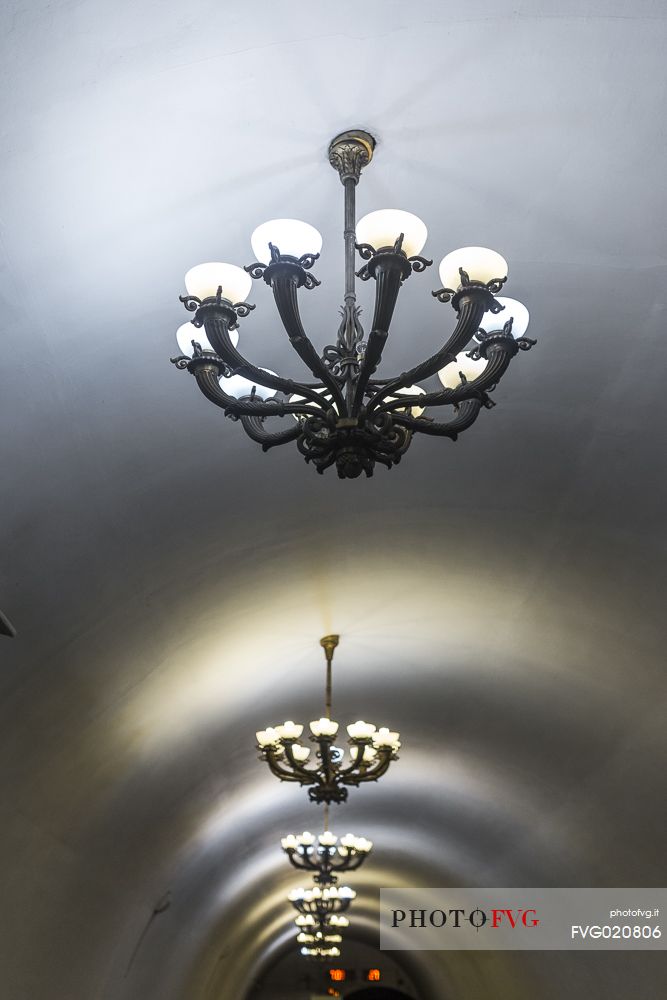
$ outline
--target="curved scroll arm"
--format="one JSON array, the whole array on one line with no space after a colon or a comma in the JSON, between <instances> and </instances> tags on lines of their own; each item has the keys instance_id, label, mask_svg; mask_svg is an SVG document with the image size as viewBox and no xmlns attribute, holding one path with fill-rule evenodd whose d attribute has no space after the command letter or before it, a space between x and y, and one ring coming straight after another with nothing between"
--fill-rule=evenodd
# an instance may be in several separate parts
<instances>
[{"instance_id":1,"label":"curved scroll arm","mask_svg":"<svg viewBox=\"0 0 667 1000\"><path fill-rule=\"evenodd\" d=\"M270 748L262 754L272 773L282 781L295 782L302 784L307 784L312 783L310 779L305 778L301 775L281 766L278 758L275 752Z\"/></svg>"},{"instance_id":2,"label":"curved scroll arm","mask_svg":"<svg viewBox=\"0 0 667 1000\"><path fill-rule=\"evenodd\" d=\"M191 367L198 385L203 394L212 402L223 409L227 415L238 418L243 416L254 417L283 416L287 414L322 415L321 400L316 400L317 408L303 404L292 404L282 403L275 399L263 401L252 397L246 397L239 399L224 392L220 385L218 368L215 364L207 359L203 359L203 363Z\"/></svg>"},{"instance_id":3,"label":"curved scroll arm","mask_svg":"<svg viewBox=\"0 0 667 1000\"><path fill-rule=\"evenodd\" d=\"M322 404L321 399L315 391L291 380L267 372L248 361L234 346L229 335L236 318L236 314L231 307L214 303L204 303L198 310L194 319L204 326L209 343L231 369L261 385L281 391L287 395L297 393L318 405Z\"/></svg>"},{"instance_id":4,"label":"curved scroll arm","mask_svg":"<svg viewBox=\"0 0 667 1000\"><path fill-rule=\"evenodd\" d=\"M345 415L347 411L344 396L338 382L315 349L304 330L299 311L297 293L298 283L293 274L280 271L273 276L271 284L277 309L292 346L313 375L327 388L341 415Z\"/></svg>"},{"instance_id":5,"label":"curved scroll arm","mask_svg":"<svg viewBox=\"0 0 667 1000\"><path fill-rule=\"evenodd\" d=\"M469 342L478 329L484 312L490 308L490 303L495 302L491 293L484 286L471 286L464 289L458 301L459 312L456 326L450 338L438 352L422 363L386 383L371 399L368 405L369 412L378 407L381 401L388 396L394 395L397 389L409 386L433 375L451 361L455 360L456 356Z\"/></svg>"},{"instance_id":6,"label":"curved scroll arm","mask_svg":"<svg viewBox=\"0 0 667 1000\"><path fill-rule=\"evenodd\" d=\"M395 421L407 427L412 431L423 433L427 435L448 437L455 441L459 434L466 430L474 423L482 409L482 401L475 399L465 400L460 406L458 414L450 421L444 422L438 422L422 418L414 418L408 415L398 414L393 417Z\"/></svg>"},{"instance_id":7,"label":"curved scroll arm","mask_svg":"<svg viewBox=\"0 0 667 1000\"><path fill-rule=\"evenodd\" d=\"M366 745L371 745L369 740L362 743L356 743L352 745L351 763L347 768L339 770L339 778L345 784L357 785L361 782L375 780L386 772L392 759L395 759L393 750L389 747L382 747L378 749L374 763L367 765L363 763L363 755Z\"/></svg>"},{"instance_id":8,"label":"curved scroll arm","mask_svg":"<svg viewBox=\"0 0 667 1000\"><path fill-rule=\"evenodd\" d=\"M295 422L295 426L287 430L276 432L267 432L263 427L263 418L255 416L249 416L241 415L240 421L247 435L256 442L262 445L262 450L267 451L271 448L295 440L301 434L301 429L299 424Z\"/></svg>"}]
</instances>

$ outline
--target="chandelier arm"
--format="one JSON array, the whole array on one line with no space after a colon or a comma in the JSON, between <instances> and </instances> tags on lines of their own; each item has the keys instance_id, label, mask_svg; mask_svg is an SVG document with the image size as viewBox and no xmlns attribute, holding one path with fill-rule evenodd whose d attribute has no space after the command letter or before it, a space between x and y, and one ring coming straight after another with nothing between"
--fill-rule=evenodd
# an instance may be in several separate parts
<instances>
[{"instance_id":1,"label":"chandelier arm","mask_svg":"<svg viewBox=\"0 0 667 1000\"><path fill-rule=\"evenodd\" d=\"M331 392L334 402L338 404L340 413L347 412L344 397L337 379L333 376L320 357L306 334L299 314L297 292L298 283L293 275L279 273L273 277L271 284L277 309L292 346L312 374Z\"/></svg>"},{"instance_id":2,"label":"chandelier arm","mask_svg":"<svg viewBox=\"0 0 667 1000\"><path fill-rule=\"evenodd\" d=\"M370 740L363 742L356 742L352 744L350 752L350 764L345 768L338 769L338 775L341 780L344 780L345 776L352 773L362 767L364 767L363 756L365 747L370 744Z\"/></svg>"},{"instance_id":3,"label":"chandelier arm","mask_svg":"<svg viewBox=\"0 0 667 1000\"><path fill-rule=\"evenodd\" d=\"M416 405L423 407L462 403L467 400L478 399L485 405L490 406L486 393L494 389L509 366L511 360L518 352L517 342L510 336L502 336L495 340L487 346L483 343L475 348L475 355L481 350L486 353L478 355L488 359L487 365L476 379L464 382L454 389L446 389L411 397L403 395L398 399L385 400L377 409L381 412L390 412Z\"/></svg>"},{"instance_id":4,"label":"chandelier arm","mask_svg":"<svg viewBox=\"0 0 667 1000\"><path fill-rule=\"evenodd\" d=\"M297 855L295 851L293 850L287 852L288 858L291 864L297 869L302 871L305 870L316 870L317 866L313 865L307 855Z\"/></svg>"},{"instance_id":5,"label":"chandelier arm","mask_svg":"<svg viewBox=\"0 0 667 1000\"><path fill-rule=\"evenodd\" d=\"M226 414L237 418L243 416L256 417L279 416L295 413L303 413L321 416L322 410L319 400L315 401L317 408L303 405L292 405L280 402L274 399L265 401L250 396L239 399L224 392L219 381L219 369L213 362L198 363L194 368L193 373L200 389L207 399L223 409Z\"/></svg>"},{"instance_id":6,"label":"chandelier arm","mask_svg":"<svg viewBox=\"0 0 667 1000\"><path fill-rule=\"evenodd\" d=\"M357 785L363 782L374 781L384 775L388 769L392 759L393 751L389 748L383 748L378 751L378 762L369 768L365 768L356 775L350 775L349 780L343 777L343 783Z\"/></svg>"},{"instance_id":7,"label":"chandelier arm","mask_svg":"<svg viewBox=\"0 0 667 1000\"><path fill-rule=\"evenodd\" d=\"M300 435L301 431L300 425L297 422L294 427L287 430L273 433L265 431L262 424L263 418L255 416L249 417L242 414L240 421L246 434L253 440L262 445L262 449L266 451L275 446L290 442L294 440Z\"/></svg>"},{"instance_id":8,"label":"chandelier arm","mask_svg":"<svg viewBox=\"0 0 667 1000\"><path fill-rule=\"evenodd\" d=\"M334 873L353 871L360 867L367 856L366 854L355 854L354 855L350 854L346 857L341 858L339 863L337 865L332 859L331 868Z\"/></svg>"},{"instance_id":9,"label":"chandelier arm","mask_svg":"<svg viewBox=\"0 0 667 1000\"><path fill-rule=\"evenodd\" d=\"M304 783L299 775L294 772L282 768L277 762L273 754L269 753L264 757L272 773L281 780L295 782Z\"/></svg>"},{"instance_id":10,"label":"chandelier arm","mask_svg":"<svg viewBox=\"0 0 667 1000\"><path fill-rule=\"evenodd\" d=\"M398 389L407 387L435 374L448 363L454 360L461 349L466 346L478 329L483 315L488 307L488 300L493 297L486 288L472 286L465 290L459 301L458 322L450 338L438 352L425 361L390 381L377 391L368 404L368 413L372 412L388 396L395 394Z\"/></svg>"},{"instance_id":11,"label":"chandelier arm","mask_svg":"<svg viewBox=\"0 0 667 1000\"><path fill-rule=\"evenodd\" d=\"M469 428L475 421L481 412L482 404L479 399L471 399L463 402L460 406L458 415L449 422L438 422L422 418L414 418L408 415L398 414L394 416L395 421L415 432L419 432L427 435L451 437L455 441L459 433Z\"/></svg>"},{"instance_id":12,"label":"chandelier arm","mask_svg":"<svg viewBox=\"0 0 667 1000\"><path fill-rule=\"evenodd\" d=\"M353 416L357 416L364 402L364 398L370 379L377 369L385 347L389 331L380 330L373 328L370 333L357 379L351 412Z\"/></svg>"},{"instance_id":13,"label":"chandelier arm","mask_svg":"<svg viewBox=\"0 0 667 1000\"><path fill-rule=\"evenodd\" d=\"M208 400L222 408L226 414L235 417L246 416L283 416L288 410L285 404L280 403L276 400L265 401L250 397L239 399L224 392L219 383L219 369L214 363L198 364L193 372L199 388Z\"/></svg>"},{"instance_id":14,"label":"chandelier arm","mask_svg":"<svg viewBox=\"0 0 667 1000\"><path fill-rule=\"evenodd\" d=\"M267 372L248 361L234 346L229 335L231 327L229 311L222 307L208 305L200 308L195 319L203 312L203 324L209 341L225 363L236 372L264 386L281 391L288 396L297 393L319 405L321 401L318 393L299 383Z\"/></svg>"},{"instance_id":15,"label":"chandelier arm","mask_svg":"<svg viewBox=\"0 0 667 1000\"><path fill-rule=\"evenodd\" d=\"M296 760L293 753L293 741L288 740L284 740L283 745L286 757L289 764L293 769L295 773L303 777L302 784L308 784L321 783L320 768L309 769Z\"/></svg>"}]
</instances>

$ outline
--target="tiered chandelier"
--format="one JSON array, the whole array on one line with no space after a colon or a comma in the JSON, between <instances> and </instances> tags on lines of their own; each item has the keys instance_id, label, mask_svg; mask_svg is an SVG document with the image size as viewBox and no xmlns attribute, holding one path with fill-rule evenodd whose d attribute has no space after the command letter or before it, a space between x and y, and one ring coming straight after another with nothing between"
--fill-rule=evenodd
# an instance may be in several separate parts
<instances>
[{"instance_id":1,"label":"tiered chandelier","mask_svg":"<svg viewBox=\"0 0 667 1000\"><path fill-rule=\"evenodd\" d=\"M458 319L452 335L431 357L394 378L376 378L401 285L415 272L421 272L433 262L419 255L428 235L425 224L415 216L399 210L374 211L355 224L355 194L362 169L372 161L376 140L366 132L354 129L337 136L329 146L329 159L344 187L345 294L336 342L319 353L306 335L299 312L296 290L320 285L311 272L323 242L315 228L297 220L272 220L255 229L251 242L258 261L243 268L223 263L204 263L190 269L185 278L187 294L180 299L195 317L178 329L177 337L182 354L172 360L178 368L191 372L204 396L241 424L248 436L266 449L291 441L320 474L334 464L341 479L372 475L376 461L389 467L399 462L416 432L453 439L475 422L482 408L494 405L489 396L519 350L528 350L535 342L525 337L529 311L513 298L495 298L507 279L507 263L500 254L486 248L466 247L445 255L438 270L444 287L431 293L441 302L451 302ZM310 373L306 380L295 381L253 364L237 350L239 321L256 308L245 301L254 278L262 278L272 289L276 306L290 343ZM355 248L365 262L356 276L375 280L375 305L368 338L361 325L355 292ZM429 407L452 406L451 419L438 423L425 412ZM289 427L275 431L264 426L268 418L290 416ZM416 383L438 375L442 386L426 389Z\"/></svg>"},{"instance_id":2,"label":"tiered chandelier","mask_svg":"<svg viewBox=\"0 0 667 1000\"><path fill-rule=\"evenodd\" d=\"M319 642L325 650L326 673L325 716L310 723L311 740L317 747L315 763L308 764L312 750L299 742L304 726L289 720L282 724L256 733L258 748L273 774L283 781L297 782L309 788L309 800L319 803L340 803L348 798L347 786L357 786L362 783L376 780L385 774L392 760L397 760L400 746L399 734L384 727L377 729L373 724L360 720L347 726L349 750L348 760L344 750L334 744L339 728L339 723L331 719L332 665L334 651L339 641L339 635L328 635Z\"/></svg>"}]
</instances>

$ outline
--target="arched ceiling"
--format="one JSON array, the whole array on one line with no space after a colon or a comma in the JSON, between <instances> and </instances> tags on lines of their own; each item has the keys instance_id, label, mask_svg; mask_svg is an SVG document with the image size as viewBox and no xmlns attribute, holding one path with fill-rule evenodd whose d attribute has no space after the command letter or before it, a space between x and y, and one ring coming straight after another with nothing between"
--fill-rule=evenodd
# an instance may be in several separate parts
<instances>
[{"instance_id":1,"label":"arched ceiling","mask_svg":"<svg viewBox=\"0 0 667 1000\"><path fill-rule=\"evenodd\" d=\"M318 822L301 789L279 785L255 758L252 734L267 724L319 714L323 676L319 635L339 631L334 703L341 718L367 717L403 733L402 759L377 786L356 790L336 823L373 838L377 848L358 878L357 938L372 943L381 885L659 885L664 878L665 308L665 10L659 2L514 3L221 4L37 2L3 8L0 294L2 298L2 553L0 604L20 633L0 646L3 887L2 996L78 1000L227 1000L239 996L291 946L285 894L296 883L278 850L281 835ZM303 296L303 317L318 347L334 339L342 288L342 190L324 155L330 137L353 124L371 129L379 145L358 193L359 213L394 204L426 219L433 258L466 243L496 246L511 263L507 292L528 304L538 347L516 361L496 394L497 404L459 441L416 440L399 468L353 483L316 475L290 447L263 454L169 365L184 270L200 260L250 261L249 233L263 219L291 214L314 223L324 235L319 289ZM666 971L660 957L468 955L421 953L408 971L425 995L450 999L657 996ZM437 277L427 272L406 284L386 354L386 370L397 371L437 348L454 315L429 296ZM256 363L294 376L299 372L263 284L252 289L257 309L242 325L243 348Z\"/></svg>"}]
</instances>

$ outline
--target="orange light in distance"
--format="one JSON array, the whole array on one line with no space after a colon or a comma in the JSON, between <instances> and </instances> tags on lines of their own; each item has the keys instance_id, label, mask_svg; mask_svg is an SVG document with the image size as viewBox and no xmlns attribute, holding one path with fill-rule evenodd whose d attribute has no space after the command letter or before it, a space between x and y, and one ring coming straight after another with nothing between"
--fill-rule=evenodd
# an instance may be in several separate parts
<instances>
[{"instance_id":1,"label":"orange light in distance","mask_svg":"<svg viewBox=\"0 0 667 1000\"><path fill-rule=\"evenodd\" d=\"M346 974L345 969L333 968L329 970L330 980L337 982L343 982L346 978Z\"/></svg>"},{"instance_id":2,"label":"orange light in distance","mask_svg":"<svg viewBox=\"0 0 667 1000\"><path fill-rule=\"evenodd\" d=\"M381 977L380 970L376 968L374 968L367 971L367 981L380 981Z\"/></svg>"},{"instance_id":3,"label":"orange light in distance","mask_svg":"<svg viewBox=\"0 0 667 1000\"><path fill-rule=\"evenodd\" d=\"M327 991L327 995L334 997L341 997L341 996L340 992L333 987L329 987Z\"/></svg>"}]
</instances>

